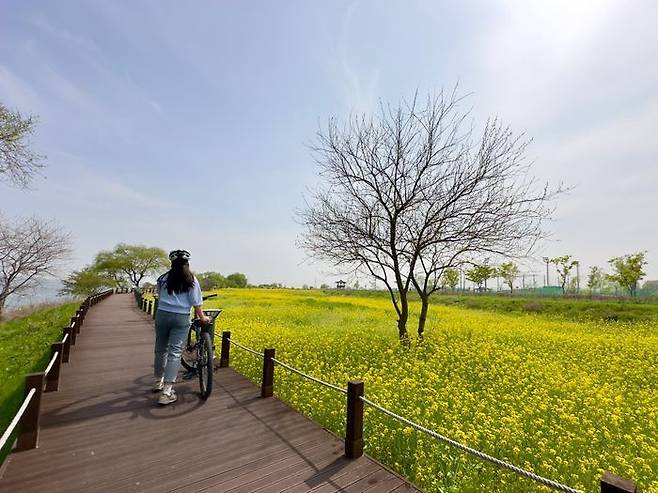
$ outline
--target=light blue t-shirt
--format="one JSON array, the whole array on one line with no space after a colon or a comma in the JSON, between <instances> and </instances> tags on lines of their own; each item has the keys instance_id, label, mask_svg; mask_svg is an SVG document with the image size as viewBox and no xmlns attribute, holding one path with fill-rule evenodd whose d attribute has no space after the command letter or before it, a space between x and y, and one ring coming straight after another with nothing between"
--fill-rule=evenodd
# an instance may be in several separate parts
<instances>
[{"instance_id":1,"label":"light blue t-shirt","mask_svg":"<svg viewBox=\"0 0 658 493\"><path fill-rule=\"evenodd\" d=\"M174 313L189 314L192 307L202 305L202 293L198 280L194 276L194 284L188 291L179 293L173 292L169 295L166 285L167 274L165 274L158 279L158 310L161 310Z\"/></svg>"}]
</instances>

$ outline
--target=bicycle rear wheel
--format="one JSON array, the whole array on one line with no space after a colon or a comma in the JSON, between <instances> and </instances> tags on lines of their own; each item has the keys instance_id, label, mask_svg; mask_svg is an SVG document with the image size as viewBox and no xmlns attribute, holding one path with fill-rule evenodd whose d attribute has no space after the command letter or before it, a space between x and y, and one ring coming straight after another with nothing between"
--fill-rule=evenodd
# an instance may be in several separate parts
<instances>
[{"instance_id":1,"label":"bicycle rear wheel","mask_svg":"<svg viewBox=\"0 0 658 493\"><path fill-rule=\"evenodd\" d=\"M207 399L212 392L213 374L213 358L212 340L210 334L205 331L201 333L201 340L199 345L197 346L199 353L197 361L197 372L199 377L200 391L202 398Z\"/></svg>"},{"instance_id":2,"label":"bicycle rear wheel","mask_svg":"<svg viewBox=\"0 0 658 493\"><path fill-rule=\"evenodd\" d=\"M181 363L184 368L188 371L192 371L196 370L198 357L197 356L198 347L197 342L197 331L190 327L186 344L182 351L181 358Z\"/></svg>"}]
</instances>

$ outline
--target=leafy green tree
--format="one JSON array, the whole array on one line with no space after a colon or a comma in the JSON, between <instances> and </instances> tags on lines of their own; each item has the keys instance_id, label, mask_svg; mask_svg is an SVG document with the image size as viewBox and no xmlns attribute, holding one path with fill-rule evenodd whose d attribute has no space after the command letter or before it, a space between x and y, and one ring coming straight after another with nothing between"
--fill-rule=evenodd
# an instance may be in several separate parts
<instances>
[{"instance_id":1,"label":"leafy green tree","mask_svg":"<svg viewBox=\"0 0 658 493\"><path fill-rule=\"evenodd\" d=\"M0 103L0 181L22 188L27 188L31 180L43 166L41 162L42 157L29 148L29 138L34 129L35 119L31 116L24 117L19 112L10 110Z\"/></svg>"},{"instance_id":2,"label":"leafy green tree","mask_svg":"<svg viewBox=\"0 0 658 493\"><path fill-rule=\"evenodd\" d=\"M63 287L60 292L61 294L79 296L89 296L114 287L120 287L113 276L98 271L92 266L87 266L80 270L74 271L63 281Z\"/></svg>"},{"instance_id":3,"label":"leafy green tree","mask_svg":"<svg viewBox=\"0 0 658 493\"><path fill-rule=\"evenodd\" d=\"M569 255L565 255L557 257L551 259L550 262L554 264L556 268L558 275L558 281L561 287L564 295L566 292L567 284L569 280L570 274L573 268L577 266L579 262L575 260Z\"/></svg>"},{"instance_id":4,"label":"leafy green tree","mask_svg":"<svg viewBox=\"0 0 658 493\"><path fill-rule=\"evenodd\" d=\"M196 276L199 281L200 285L203 290L207 290L218 289L227 287L228 283L226 279L221 273L211 271L198 274Z\"/></svg>"},{"instance_id":5,"label":"leafy green tree","mask_svg":"<svg viewBox=\"0 0 658 493\"><path fill-rule=\"evenodd\" d=\"M645 261L646 251L642 251L634 254L628 254L621 257L616 257L608 261L613 269L613 274L608 275L608 278L622 287L628 289L630 295L635 297L637 290L638 283L646 274L642 268L648 263Z\"/></svg>"},{"instance_id":6,"label":"leafy green tree","mask_svg":"<svg viewBox=\"0 0 658 493\"><path fill-rule=\"evenodd\" d=\"M102 251L97 254L95 259L94 266L96 270L112 277L119 282L123 279L128 279L134 287L138 288L141 281L145 276L154 275L166 270L169 266L169 262L168 257L165 251L156 247L149 247L142 245L130 245L123 243L119 243L112 251Z\"/></svg>"},{"instance_id":7,"label":"leafy green tree","mask_svg":"<svg viewBox=\"0 0 658 493\"><path fill-rule=\"evenodd\" d=\"M519 274L519 268L515 263L511 262L507 262L501 264L496 271L497 276L503 279L504 283L508 285L510 289L510 292L513 292L513 284L515 279Z\"/></svg>"},{"instance_id":8,"label":"leafy green tree","mask_svg":"<svg viewBox=\"0 0 658 493\"><path fill-rule=\"evenodd\" d=\"M460 278L460 274L458 270L454 268L446 268L442 274L442 279L444 287L449 287L453 292L459 283Z\"/></svg>"},{"instance_id":9,"label":"leafy green tree","mask_svg":"<svg viewBox=\"0 0 658 493\"><path fill-rule=\"evenodd\" d=\"M592 266L588 274L587 281L587 286L590 292L591 297L594 291L600 291L603 286L606 276L602 268L596 266Z\"/></svg>"},{"instance_id":10,"label":"leafy green tree","mask_svg":"<svg viewBox=\"0 0 658 493\"><path fill-rule=\"evenodd\" d=\"M227 287L240 288L247 288L247 279L245 275L237 272L226 276Z\"/></svg>"},{"instance_id":11,"label":"leafy green tree","mask_svg":"<svg viewBox=\"0 0 658 493\"><path fill-rule=\"evenodd\" d=\"M477 265L472 268L466 272L466 278L477 285L480 290L483 286L486 291L487 287L487 280L493 277L496 273L496 268L487 264Z\"/></svg>"}]
</instances>

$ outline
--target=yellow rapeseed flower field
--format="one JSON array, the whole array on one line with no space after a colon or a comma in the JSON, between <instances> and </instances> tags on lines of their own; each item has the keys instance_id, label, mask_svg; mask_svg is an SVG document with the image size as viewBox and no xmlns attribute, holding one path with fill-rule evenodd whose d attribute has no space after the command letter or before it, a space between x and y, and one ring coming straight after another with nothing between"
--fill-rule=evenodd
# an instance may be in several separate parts
<instances>
[{"instance_id":1,"label":"yellow rapeseed flower field","mask_svg":"<svg viewBox=\"0 0 658 493\"><path fill-rule=\"evenodd\" d=\"M432 305L424 344L413 341L410 349L401 348L396 336L395 319L389 300L376 296L339 296L318 291L274 290L220 290L218 298L206 304L226 309L217 326L218 339L222 330L231 330L234 339L253 348L275 347L277 358L301 370L343 388L348 380L364 380L366 397L395 412L460 442L583 491L596 492L602 471L607 470L637 480L642 492L658 492L658 326L648 323L625 324L566 321L533 315L507 315ZM365 426L366 451L429 492L544 491L535 483L460 452L366 407ZM275 395L340 436L344 434L345 396L276 367L275 372ZM258 383L263 365L255 356L232 347L231 366Z\"/></svg>"}]
</instances>

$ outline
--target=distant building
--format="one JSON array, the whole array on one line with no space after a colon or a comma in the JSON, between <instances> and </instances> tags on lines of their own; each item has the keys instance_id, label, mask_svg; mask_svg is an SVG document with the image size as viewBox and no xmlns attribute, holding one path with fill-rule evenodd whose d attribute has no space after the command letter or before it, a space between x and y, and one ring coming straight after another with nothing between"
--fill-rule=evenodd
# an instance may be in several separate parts
<instances>
[{"instance_id":1,"label":"distant building","mask_svg":"<svg viewBox=\"0 0 658 493\"><path fill-rule=\"evenodd\" d=\"M345 289L346 285L346 282L342 280L338 280L340 281L336 281L336 289Z\"/></svg>"}]
</instances>

